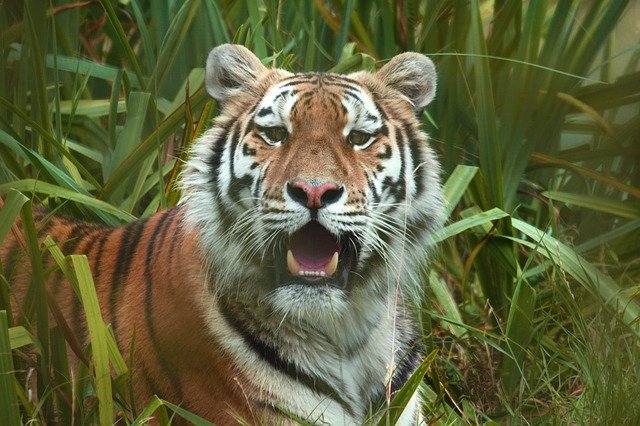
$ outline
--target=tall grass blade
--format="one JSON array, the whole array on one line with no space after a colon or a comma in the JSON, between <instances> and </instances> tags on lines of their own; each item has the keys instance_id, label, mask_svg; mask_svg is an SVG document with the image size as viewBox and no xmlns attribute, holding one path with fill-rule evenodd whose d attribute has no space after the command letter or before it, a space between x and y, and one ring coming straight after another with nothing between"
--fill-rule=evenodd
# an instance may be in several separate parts
<instances>
[{"instance_id":1,"label":"tall grass blade","mask_svg":"<svg viewBox=\"0 0 640 426\"><path fill-rule=\"evenodd\" d=\"M131 92L127 102L127 119L122 129L119 133L117 137L114 149L111 155L110 161L103 163L103 175L105 180L108 180L113 170L117 168L131 153L142 138L142 135L145 125L149 103L151 95L145 92Z\"/></svg>"},{"instance_id":2,"label":"tall grass blade","mask_svg":"<svg viewBox=\"0 0 640 426\"><path fill-rule=\"evenodd\" d=\"M406 407L417 391L435 359L438 354L437 349L429 353L410 377L389 403L389 407L377 424L378 426L395 425L400 418Z\"/></svg>"},{"instance_id":3,"label":"tall grass blade","mask_svg":"<svg viewBox=\"0 0 640 426\"><path fill-rule=\"evenodd\" d=\"M109 0L99 0L104 9L109 21L115 32L116 36L114 41L118 42L120 46L124 51L128 61L132 68L140 84L144 81L142 70L139 64L138 59L131 45L130 45L126 34L112 4ZM145 85L141 88L145 89Z\"/></svg>"},{"instance_id":4,"label":"tall grass blade","mask_svg":"<svg viewBox=\"0 0 640 426\"><path fill-rule=\"evenodd\" d=\"M7 425L16 425L21 424L19 410L18 399L15 393L14 386L14 368L12 355L11 351L12 347L9 335L9 326L6 311L0 310L0 423Z\"/></svg>"},{"instance_id":5,"label":"tall grass blade","mask_svg":"<svg viewBox=\"0 0 640 426\"><path fill-rule=\"evenodd\" d=\"M536 294L532 287L524 280L520 280L515 289L506 325L505 342L505 352L509 355L504 358L501 368L501 375L502 385L505 395L512 395L517 386L524 377L524 362L527 346L531 338L532 329L534 320L534 311L536 300Z\"/></svg>"},{"instance_id":6,"label":"tall grass blade","mask_svg":"<svg viewBox=\"0 0 640 426\"><path fill-rule=\"evenodd\" d=\"M85 311L92 351L94 376L98 401L100 425L113 425L113 405L109 359L109 353L106 332L106 327L102 319L92 275L90 271L89 264L85 256L71 255L70 258L73 265L79 288L82 303Z\"/></svg>"}]
</instances>

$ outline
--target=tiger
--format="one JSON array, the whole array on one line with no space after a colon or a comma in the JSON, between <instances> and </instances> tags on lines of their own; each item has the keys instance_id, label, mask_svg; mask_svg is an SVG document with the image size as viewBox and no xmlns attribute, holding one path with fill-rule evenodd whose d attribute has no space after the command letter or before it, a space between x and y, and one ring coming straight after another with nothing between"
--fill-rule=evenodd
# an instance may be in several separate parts
<instances>
[{"instance_id":1,"label":"tiger","mask_svg":"<svg viewBox=\"0 0 640 426\"><path fill-rule=\"evenodd\" d=\"M174 207L120 227L109 227L36 212L40 236L51 235L66 254L85 254L89 260L103 317L111 326L122 354L131 354L133 382L138 401L144 402L156 395L218 425L237 424L239 418L250 424L296 424L300 419L317 424L360 424L375 421L421 363L424 347L415 309L422 299L420 277L443 218L444 205L439 162L420 123L421 114L436 94L436 72L433 62L421 53L405 52L393 57L375 73L364 71L347 74L324 72L295 73L266 66L244 46L225 44L213 48L206 61L204 86L220 108L212 126L195 141L180 177L181 201ZM31 277L17 238L10 236L2 245L1 257L9 281L16 317ZM82 307L62 274L53 274L46 287L83 343L89 342ZM402 413L398 424L415 424L421 420L420 395L416 391Z\"/></svg>"}]
</instances>

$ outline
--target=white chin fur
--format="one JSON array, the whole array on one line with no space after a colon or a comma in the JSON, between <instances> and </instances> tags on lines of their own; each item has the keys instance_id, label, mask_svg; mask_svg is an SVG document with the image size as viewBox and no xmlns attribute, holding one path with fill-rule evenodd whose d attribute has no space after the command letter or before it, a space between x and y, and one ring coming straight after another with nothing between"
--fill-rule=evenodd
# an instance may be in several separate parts
<instances>
[{"instance_id":1,"label":"white chin fur","mask_svg":"<svg viewBox=\"0 0 640 426\"><path fill-rule=\"evenodd\" d=\"M271 292L264 298L264 302L268 303L276 310L287 316L291 315L308 319L318 319L328 314L335 315L345 311L348 307L344 291L340 289L324 285L312 286L314 285L294 284L280 287Z\"/></svg>"}]
</instances>

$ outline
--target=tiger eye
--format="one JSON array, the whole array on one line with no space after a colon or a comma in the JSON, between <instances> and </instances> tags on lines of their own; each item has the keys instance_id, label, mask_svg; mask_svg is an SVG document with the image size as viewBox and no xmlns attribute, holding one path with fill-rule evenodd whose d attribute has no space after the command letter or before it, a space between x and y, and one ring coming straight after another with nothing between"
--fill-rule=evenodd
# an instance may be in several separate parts
<instances>
[{"instance_id":1,"label":"tiger eye","mask_svg":"<svg viewBox=\"0 0 640 426\"><path fill-rule=\"evenodd\" d=\"M288 135L288 133L286 129L282 127L265 127L261 129L261 130L264 135L272 142L276 143L284 141Z\"/></svg>"},{"instance_id":2,"label":"tiger eye","mask_svg":"<svg viewBox=\"0 0 640 426\"><path fill-rule=\"evenodd\" d=\"M353 130L349 133L348 138L348 140L351 145L356 146L361 146L366 144L372 136L372 135L359 131Z\"/></svg>"}]
</instances>

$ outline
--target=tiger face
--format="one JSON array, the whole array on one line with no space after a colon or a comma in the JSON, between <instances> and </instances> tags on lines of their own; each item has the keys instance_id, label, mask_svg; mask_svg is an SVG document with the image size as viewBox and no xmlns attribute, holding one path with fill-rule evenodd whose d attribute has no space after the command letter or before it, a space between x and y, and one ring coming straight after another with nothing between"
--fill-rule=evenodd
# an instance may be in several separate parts
<instances>
[{"instance_id":1,"label":"tiger face","mask_svg":"<svg viewBox=\"0 0 640 426\"><path fill-rule=\"evenodd\" d=\"M442 210L438 165L419 126L418 115L435 95L435 72L432 62L421 54L407 53L395 57L374 75L363 72L347 75L324 73L293 74L279 69L266 69L250 51L240 46L223 45L213 50L208 58L206 88L223 107L214 127L200 139L184 172L182 185L188 221L198 232L214 280L213 293L255 300L286 313L325 315L329 311L332 317L352 307L352 299L373 300L400 291L412 294L416 266L423 261L430 237L439 224Z\"/></svg>"}]
</instances>

